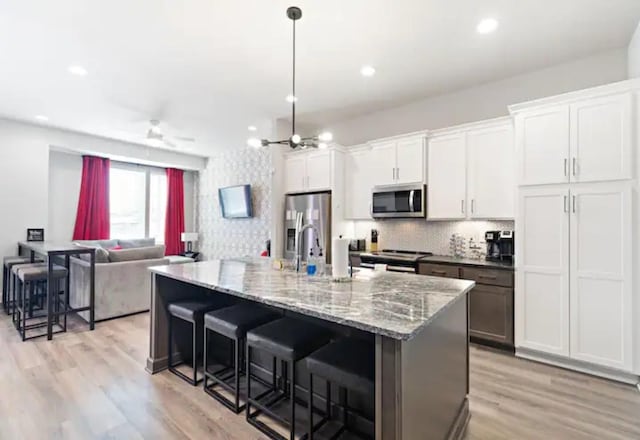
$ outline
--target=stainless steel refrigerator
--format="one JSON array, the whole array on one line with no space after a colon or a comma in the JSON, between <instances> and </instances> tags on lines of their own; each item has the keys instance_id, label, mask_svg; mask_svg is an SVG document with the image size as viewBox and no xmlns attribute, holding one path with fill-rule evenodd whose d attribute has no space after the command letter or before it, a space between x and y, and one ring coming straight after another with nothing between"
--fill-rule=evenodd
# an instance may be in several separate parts
<instances>
[{"instance_id":1,"label":"stainless steel refrigerator","mask_svg":"<svg viewBox=\"0 0 640 440\"><path fill-rule=\"evenodd\" d=\"M295 253L296 217L298 213L302 213L302 225L313 224L319 233L318 239L327 262L330 262L331 242L331 192L326 192L290 195L285 196L284 255L286 259L295 259ZM307 260L311 250L313 249L314 255L318 255L314 228L309 228L302 233L300 247L303 261Z\"/></svg>"}]
</instances>

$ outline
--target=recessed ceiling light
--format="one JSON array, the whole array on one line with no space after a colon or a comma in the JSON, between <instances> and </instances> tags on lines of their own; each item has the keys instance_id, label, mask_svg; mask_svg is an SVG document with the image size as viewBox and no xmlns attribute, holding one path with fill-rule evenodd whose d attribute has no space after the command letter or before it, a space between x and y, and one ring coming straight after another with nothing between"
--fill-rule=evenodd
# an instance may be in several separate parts
<instances>
[{"instance_id":1,"label":"recessed ceiling light","mask_svg":"<svg viewBox=\"0 0 640 440\"><path fill-rule=\"evenodd\" d=\"M257 127L253 125L249 125L251 126L248 126L248 130L254 132L257 130Z\"/></svg>"},{"instance_id":2,"label":"recessed ceiling light","mask_svg":"<svg viewBox=\"0 0 640 440\"><path fill-rule=\"evenodd\" d=\"M70 73L79 76L83 76L87 75L88 71L83 67L79 65L72 65L68 67L69 74Z\"/></svg>"},{"instance_id":3,"label":"recessed ceiling light","mask_svg":"<svg viewBox=\"0 0 640 440\"><path fill-rule=\"evenodd\" d=\"M477 28L476 28L478 33L483 34L488 34L493 32L498 28L499 24L499 23L496 19L492 18L485 18L478 23Z\"/></svg>"},{"instance_id":4,"label":"recessed ceiling light","mask_svg":"<svg viewBox=\"0 0 640 440\"><path fill-rule=\"evenodd\" d=\"M360 72L363 76L368 77L375 75L376 71L374 67L369 65L366 65L361 68Z\"/></svg>"},{"instance_id":5,"label":"recessed ceiling light","mask_svg":"<svg viewBox=\"0 0 640 440\"><path fill-rule=\"evenodd\" d=\"M285 98L287 102L292 103L297 102L297 97L291 94L290 94Z\"/></svg>"},{"instance_id":6,"label":"recessed ceiling light","mask_svg":"<svg viewBox=\"0 0 640 440\"><path fill-rule=\"evenodd\" d=\"M47 116L43 115L37 115L36 114L35 119L42 122L46 122L50 119Z\"/></svg>"}]
</instances>

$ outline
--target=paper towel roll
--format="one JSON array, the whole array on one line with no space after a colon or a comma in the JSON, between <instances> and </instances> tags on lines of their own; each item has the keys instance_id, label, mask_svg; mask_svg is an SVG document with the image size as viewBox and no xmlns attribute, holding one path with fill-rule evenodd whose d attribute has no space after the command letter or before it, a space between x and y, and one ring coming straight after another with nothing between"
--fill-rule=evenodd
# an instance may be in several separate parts
<instances>
[{"instance_id":1,"label":"paper towel roll","mask_svg":"<svg viewBox=\"0 0 640 440\"><path fill-rule=\"evenodd\" d=\"M343 279L349 277L349 246L350 240L343 238L334 238L332 242L332 256L331 260L332 268L332 275L333 279Z\"/></svg>"}]
</instances>

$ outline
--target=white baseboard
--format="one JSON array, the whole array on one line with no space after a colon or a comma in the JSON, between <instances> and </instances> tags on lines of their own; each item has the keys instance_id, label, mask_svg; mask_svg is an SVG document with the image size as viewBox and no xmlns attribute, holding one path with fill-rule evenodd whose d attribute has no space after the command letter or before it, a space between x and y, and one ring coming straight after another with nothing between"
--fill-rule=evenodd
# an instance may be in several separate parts
<instances>
[{"instance_id":1,"label":"white baseboard","mask_svg":"<svg viewBox=\"0 0 640 440\"><path fill-rule=\"evenodd\" d=\"M634 374L605 367L595 365L580 361L565 358L560 356L548 354L525 348L516 348L515 355L521 358L543 363L600 377L636 386L640 389L640 377Z\"/></svg>"}]
</instances>

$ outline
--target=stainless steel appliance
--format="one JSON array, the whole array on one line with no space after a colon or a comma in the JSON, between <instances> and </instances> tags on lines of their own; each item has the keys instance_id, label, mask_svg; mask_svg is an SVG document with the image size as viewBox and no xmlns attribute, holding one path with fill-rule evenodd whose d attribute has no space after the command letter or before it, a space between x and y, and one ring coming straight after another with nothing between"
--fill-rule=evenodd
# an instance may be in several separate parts
<instances>
[{"instance_id":1,"label":"stainless steel appliance","mask_svg":"<svg viewBox=\"0 0 640 440\"><path fill-rule=\"evenodd\" d=\"M284 257L291 260L296 260L296 227L309 226L300 235L300 250L302 261L306 261L312 249L315 255L318 255L318 244L322 249L327 262L331 261L331 192L316 193L289 195L285 196ZM301 213L302 219L301 224L296 224L297 219Z\"/></svg>"},{"instance_id":2,"label":"stainless steel appliance","mask_svg":"<svg viewBox=\"0 0 640 440\"><path fill-rule=\"evenodd\" d=\"M365 251L366 249L366 239L352 239L349 244L349 251Z\"/></svg>"},{"instance_id":3,"label":"stainless steel appliance","mask_svg":"<svg viewBox=\"0 0 640 440\"><path fill-rule=\"evenodd\" d=\"M487 260L500 261L513 261L514 251L514 231L510 230L505 231L487 231L485 234L485 240L487 248L486 257Z\"/></svg>"},{"instance_id":4,"label":"stainless steel appliance","mask_svg":"<svg viewBox=\"0 0 640 440\"><path fill-rule=\"evenodd\" d=\"M383 264L387 265L387 270L394 272L417 273L419 261L423 258L434 255L430 252L423 252L396 250L383 250L379 252L364 253L360 254L361 262L360 266L367 268L374 268L376 264Z\"/></svg>"},{"instance_id":5,"label":"stainless steel appliance","mask_svg":"<svg viewBox=\"0 0 640 440\"><path fill-rule=\"evenodd\" d=\"M371 213L373 218L413 218L426 217L426 186L421 184L415 185L401 185L382 187L374 187L372 194L372 204Z\"/></svg>"}]
</instances>

